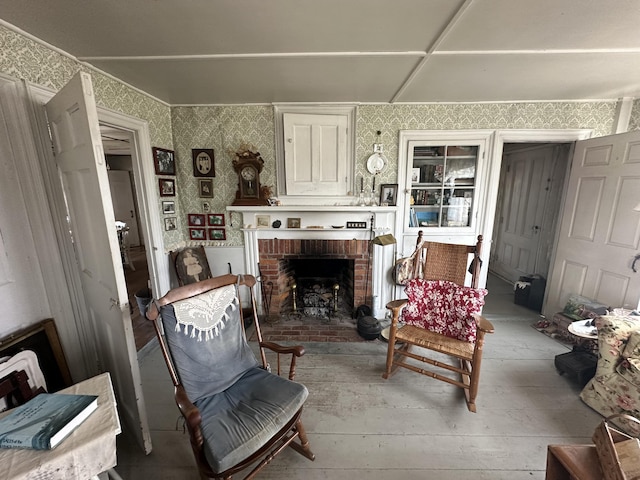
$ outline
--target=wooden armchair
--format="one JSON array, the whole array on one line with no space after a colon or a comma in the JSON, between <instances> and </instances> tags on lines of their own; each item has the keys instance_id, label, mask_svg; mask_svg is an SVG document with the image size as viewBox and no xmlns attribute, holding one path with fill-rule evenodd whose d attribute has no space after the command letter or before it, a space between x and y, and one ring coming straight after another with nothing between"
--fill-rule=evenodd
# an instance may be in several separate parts
<instances>
[{"instance_id":1,"label":"wooden armchair","mask_svg":"<svg viewBox=\"0 0 640 480\"><path fill-rule=\"evenodd\" d=\"M294 382L296 358L305 354L302 346L284 347L263 341L256 309L253 288L256 282L253 276L238 276L229 274L186 285L172 290L151 305L147 312L147 318L154 321L157 336L175 388L175 401L186 422L194 454L201 478L231 479L234 474L254 466L244 479L252 478L288 445L309 459L314 460L301 419L302 407L309 393L304 385ZM239 287L248 287L261 359L260 364L247 342L239 294ZM271 373L264 349L269 349L277 354L277 374ZM282 355L289 359L288 379L279 376ZM165 334L162 335L158 322L162 323Z\"/></svg>"},{"instance_id":2,"label":"wooden armchair","mask_svg":"<svg viewBox=\"0 0 640 480\"><path fill-rule=\"evenodd\" d=\"M392 312L385 372L382 377L387 379L400 367L449 383L464 389L468 410L475 412L485 334L494 332L494 327L488 320L479 315L487 290L477 288L481 262L480 257L482 236L478 236L477 245L461 245L422 241L422 232L420 232L415 256L422 264L413 270L419 272L417 277L410 280L405 287L408 298L389 302L387 306ZM417 352L411 350L417 347L453 357L455 365L425 356L424 350ZM470 287L464 286L468 272L471 276ZM421 367L429 365L427 369Z\"/></svg>"}]
</instances>

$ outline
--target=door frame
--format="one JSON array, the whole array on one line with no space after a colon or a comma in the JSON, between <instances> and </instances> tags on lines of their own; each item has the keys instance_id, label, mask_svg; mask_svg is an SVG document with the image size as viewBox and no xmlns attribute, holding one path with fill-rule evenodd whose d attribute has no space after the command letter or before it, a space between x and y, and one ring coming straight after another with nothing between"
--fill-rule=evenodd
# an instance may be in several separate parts
<instances>
[{"instance_id":1,"label":"door frame","mask_svg":"<svg viewBox=\"0 0 640 480\"><path fill-rule=\"evenodd\" d=\"M70 345L70 348L79 348L81 357L85 360L84 377L98 374L98 360L95 354L95 334L81 319L86 317L87 311L77 270L74 249L65 220L66 216L65 202L57 171L53 168L52 151L44 108L44 104L50 100L56 92L41 86L23 81L30 106L35 140L39 152L48 202L51 208L57 243L70 294L78 336L79 345ZM131 133L133 142L131 146L131 157L136 189L136 201L140 209L141 219L141 228L145 243L148 266L152 290L158 297L170 289L168 256L164 254L164 243L159 209L148 122L128 115L97 106L99 122Z\"/></svg>"},{"instance_id":2,"label":"door frame","mask_svg":"<svg viewBox=\"0 0 640 480\"><path fill-rule=\"evenodd\" d=\"M482 217L478 230L483 236L483 242L485 246L485 257L488 261L487 253L491 248L486 246L492 244L497 205L500 175L502 164L503 149L505 143L528 143L532 142L555 143L569 143L590 138L593 134L593 129L508 129L504 130L496 130L489 148L489 165L487 189L484 196L484 203L483 208L485 213ZM550 265L554 263L558 236L558 227L563 219L559 216L556 228L550 259ZM481 269L480 285L486 285L488 267ZM564 205L566 187L563 192L560 202L560 208ZM569 175L565 175L565 187L568 181ZM568 162L568 170L571 166L571 162Z\"/></svg>"}]
</instances>

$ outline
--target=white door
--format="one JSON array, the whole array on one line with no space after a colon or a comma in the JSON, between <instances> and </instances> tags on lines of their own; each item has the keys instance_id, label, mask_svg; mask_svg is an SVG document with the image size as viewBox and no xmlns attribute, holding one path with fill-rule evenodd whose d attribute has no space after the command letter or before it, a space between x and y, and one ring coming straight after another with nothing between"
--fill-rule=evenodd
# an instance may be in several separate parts
<instances>
[{"instance_id":1,"label":"white door","mask_svg":"<svg viewBox=\"0 0 640 480\"><path fill-rule=\"evenodd\" d=\"M562 217L558 243L543 313L548 316L562 309L569 295L573 293L582 295L613 307L637 308L640 297L640 272L636 273L631 269L633 261L640 248L640 213L633 210L640 202L640 131L597 138L577 142Z\"/></svg>"},{"instance_id":2,"label":"white door","mask_svg":"<svg viewBox=\"0 0 640 480\"><path fill-rule=\"evenodd\" d=\"M123 170L108 170L108 177L115 218L118 221L126 223L129 228L129 244L132 246L140 246L140 238L138 224L136 215L132 183L129 171Z\"/></svg>"},{"instance_id":3,"label":"white door","mask_svg":"<svg viewBox=\"0 0 640 480\"><path fill-rule=\"evenodd\" d=\"M100 135L91 78L87 73L80 72L47 103L46 110L54 146L54 151L66 201L84 297L88 312L87 320L93 332L101 370L110 372L114 383L120 416L127 429L135 435L146 453L151 452L151 443L130 316L124 272L122 267L107 173Z\"/></svg>"},{"instance_id":4,"label":"white door","mask_svg":"<svg viewBox=\"0 0 640 480\"><path fill-rule=\"evenodd\" d=\"M320 115L285 113L283 117L286 182L287 195L318 195L327 196L346 195L349 190L347 180L347 127L348 117L344 115Z\"/></svg>"},{"instance_id":5,"label":"white door","mask_svg":"<svg viewBox=\"0 0 640 480\"><path fill-rule=\"evenodd\" d=\"M555 230L555 222L559 212L559 200L567 163L567 149L559 145L540 145L504 154L503 160L500 187L501 198L496 225L495 246L491 260L491 270L502 277L513 282L523 275L538 274L547 277L549 266L549 253Z\"/></svg>"}]
</instances>

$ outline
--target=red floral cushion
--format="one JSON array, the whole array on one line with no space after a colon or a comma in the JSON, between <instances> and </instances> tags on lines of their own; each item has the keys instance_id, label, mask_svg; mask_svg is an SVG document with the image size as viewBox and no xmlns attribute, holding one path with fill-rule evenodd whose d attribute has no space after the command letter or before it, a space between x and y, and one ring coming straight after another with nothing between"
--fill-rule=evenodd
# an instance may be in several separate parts
<instances>
[{"instance_id":1,"label":"red floral cushion","mask_svg":"<svg viewBox=\"0 0 640 480\"><path fill-rule=\"evenodd\" d=\"M402 311L402 321L406 324L417 326L449 337L475 343L477 324L472 314L481 312L487 290L464 287L448 281L431 281L420 279L413 279L405 287L409 302Z\"/></svg>"}]
</instances>

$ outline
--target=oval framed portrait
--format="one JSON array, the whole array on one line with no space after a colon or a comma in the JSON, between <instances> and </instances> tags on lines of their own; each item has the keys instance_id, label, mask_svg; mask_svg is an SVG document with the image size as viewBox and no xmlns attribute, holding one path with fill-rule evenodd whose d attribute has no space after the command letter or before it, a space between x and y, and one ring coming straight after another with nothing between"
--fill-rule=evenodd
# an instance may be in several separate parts
<instances>
[{"instance_id":1,"label":"oval framed portrait","mask_svg":"<svg viewBox=\"0 0 640 480\"><path fill-rule=\"evenodd\" d=\"M194 177L215 177L215 172L214 149L192 149L193 167Z\"/></svg>"}]
</instances>

